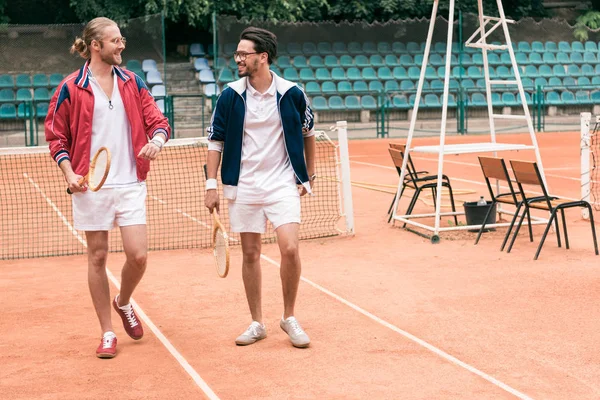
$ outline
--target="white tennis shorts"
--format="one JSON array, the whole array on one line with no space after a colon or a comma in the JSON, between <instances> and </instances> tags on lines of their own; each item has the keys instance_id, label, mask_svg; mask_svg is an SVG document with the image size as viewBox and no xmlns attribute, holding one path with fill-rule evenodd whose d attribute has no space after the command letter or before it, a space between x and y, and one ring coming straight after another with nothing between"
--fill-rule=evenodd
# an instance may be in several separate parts
<instances>
[{"instance_id":1,"label":"white tennis shorts","mask_svg":"<svg viewBox=\"0 0 600 400\"><path fill-rule=\"evenodd\" d=\"M284 224L301 222L301 205L299 196L289 196L272 203L264 204L240 204L230 200L228 204L231 231L241 233L265 233L268 219L275 229Z\"/></svg>"},{"instance_id":2,"label":"white tennis shorts","mask_svg":"<svg viewBox=\"0 0 600 400\"><path fill-rule=\"evenodd\" d=\"M76 230L87 231L107 231L116 226L142 225L146 224L146 203L147 188L145 182L141 182L130 186L114 188L103 188L96 192L89 191L72 194L74 227Z\"/></svg>"}]
</instances>

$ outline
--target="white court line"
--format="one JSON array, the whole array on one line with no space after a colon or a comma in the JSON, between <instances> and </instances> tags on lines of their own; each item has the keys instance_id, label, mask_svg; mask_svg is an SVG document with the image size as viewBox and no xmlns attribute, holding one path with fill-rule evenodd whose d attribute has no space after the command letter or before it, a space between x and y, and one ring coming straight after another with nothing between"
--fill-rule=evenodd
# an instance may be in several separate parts
<instances>
[{"instance_id":1,"label":"white court line","mask_svg":"<svg viewBox=\"0 0 600 400\"><path fill-rule=\"evenodd\" d=\"M511 394L521 399L530 399L532 398L524 394L491 376L464 362L438 348L419 338L378 317L323 287L301 276L300 279L320 291L337 300L361 314L408 339L429 350L444 359L475 374ZM278 268L280 264L261 253L262 258Z\"/></svg>"},{"instance_id":2,"label":"white court line","mask_svg":"<svg viewBox=\"0 0 600 400\"><path fill-rule=\"evenodd\" d=\"M150 319L132 297L131 302L135 307L138 314L159 340L200 388L209 399L214 400L218 400L219 398L201 377L180 353L175 348L154 323ZM68 221L56 205L46 195L36 182L35 182L25 173L23 174L53 209L74 236L81 242L83 246L87 248L87 243ZM108 268L106 268L107 274L112 283L120 290L120 283Z\"/></svg>"},{"instance_id":3,"label":"white court line","mask_svg":"<svg viewBox=\"0 0 600 400\"><path fill-rule=\"evenodd\" d=\"M347 300L346 300L321 286L301 276L300 279L305 282L363 315L416 343L454 364L467 370L472 373L477 375L491 383L521 399L527 400L531 400L531 398L493 377L458 359L417 337L372 314ZM261 253L260 257L278 268L279 264L269 257ZM176 210L184 215L188 215L182 211ZM195 219L193 221L206 225ZM160 203L166 205L166 202L162 201Z\"/></svg>"}]
</instances>

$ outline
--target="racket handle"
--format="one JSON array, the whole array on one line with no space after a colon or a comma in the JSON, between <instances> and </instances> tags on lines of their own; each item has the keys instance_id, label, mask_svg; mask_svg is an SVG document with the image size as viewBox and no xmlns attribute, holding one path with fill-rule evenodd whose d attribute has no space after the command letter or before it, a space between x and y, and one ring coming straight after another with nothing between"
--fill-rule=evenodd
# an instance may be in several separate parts
<instances>
[{"instance_id":1,"label":"racket handle","mask_svg":"<svg viewBox=\"0 0 600 400\"><path fill-rule=\"evenodd\" d=\"M83 182L84 184L86 180L85 177L83 177L79 179L78 182L79 185L83 185ZM66 191L69 195L72 195L73 193L68 187Z\"/></svg>"}]
</instances>

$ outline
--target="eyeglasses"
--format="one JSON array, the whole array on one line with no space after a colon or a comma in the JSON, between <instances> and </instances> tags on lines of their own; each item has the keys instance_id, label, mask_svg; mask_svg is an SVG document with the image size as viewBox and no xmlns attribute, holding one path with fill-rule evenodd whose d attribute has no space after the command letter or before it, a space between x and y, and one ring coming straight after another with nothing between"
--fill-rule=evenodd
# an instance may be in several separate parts
<instances>
[{"instance_id":1,"label":"eyeglasses","mask_svg":"<svg viewBox=\"0 0 600 400\"><path fill-rule=\"evenodd\" d=\"M119 45L117 44L122 43L124 46L126 43L126 38L124 37L118 37L108 41L116 45Z\"/></svg>"},{"instance_id":2,"label":"eyeglasses","mask_svg":"<svg viewBox=\"0 0 600 400\"><path fill-rule=\"evenodd\" d=\"M239 58L241 62L242 61L246 60L247 56L253 54L261 54L258 52L245 52L235 51L233 54L234 59L237 58Z\"/></svg>"}]
</instances>

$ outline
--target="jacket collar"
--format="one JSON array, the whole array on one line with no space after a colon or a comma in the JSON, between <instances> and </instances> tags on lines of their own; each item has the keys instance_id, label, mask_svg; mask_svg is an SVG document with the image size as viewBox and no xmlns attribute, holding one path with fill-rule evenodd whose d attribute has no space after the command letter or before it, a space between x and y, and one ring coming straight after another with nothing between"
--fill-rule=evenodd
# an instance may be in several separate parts
<instances>
[{"instance_id":1,"label":"jacket collar","mask_svg":"<svg viewBox=\"0 0 600 400\"><path fill-rule=\"evenodd\" d=\"M75 85L81 88L88 89L89 85L89 81L90 73L89 66L90 60L87 60L85 64L80 68L78 75L75 80ZM123 82L127 81L131 78L127 74L121 67L117 66L113 66L113 71L119 79L120 78Z\"/></svg>"},{"instance_id":2,"label":"jacket collar","mask_svg":"<svg viewBox=\"0 0 600 400\"><path fill-rule=\"evenodd\" d=\"M270 71L274 79L277 92L282 96L290 89L297 85L290 81L284 79L280 77L272 71ZM247 77L244 77L236 81L230 83L227 85L239 94L243 96L243 94L247 89Z\"/></svg>"}]
</instances>

